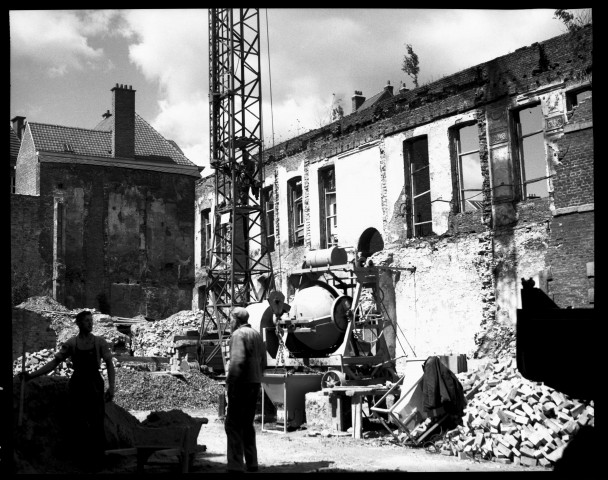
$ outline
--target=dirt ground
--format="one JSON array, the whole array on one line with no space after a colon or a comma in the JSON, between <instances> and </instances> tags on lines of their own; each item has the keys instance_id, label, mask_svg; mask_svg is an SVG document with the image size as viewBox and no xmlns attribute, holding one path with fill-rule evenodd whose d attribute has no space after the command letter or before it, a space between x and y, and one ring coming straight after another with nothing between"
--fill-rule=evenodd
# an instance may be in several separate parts
<instances>
[{"instance_id":1,"label":"dirt ground","mask_svg":"<svg viewBox=\"0 0 608 480\"><path fill-rule=\"evenodd\" d=\"M364 439L353 439L350 435L328 436L310 436L310 430L298 430L284 434L261 430L261 423L256 423L258 455L260 473L317 473L350 472L490 472L550 471L543 467L525 467L511 464L507 465L489 461L461 460L456 457L428 452L421 448L412 448L395 444L387 445L386 436L391 437L387 432L377 432L384 439L381 443L379 437ZM202 426L198 439L198 448L191 473L224 473L226 468L226 439L222 420L218 418L217 412L206 410L183 410L193 417L205 417L209 422ZM179 471L176 457L170 458L154 455L145 466L145 474L160 474ZM134 457L117 460L102 473L135 473L136 465ZM141 421L148 415L150 411L131 411L133 415Z\"/></svg>"}]
</instances>

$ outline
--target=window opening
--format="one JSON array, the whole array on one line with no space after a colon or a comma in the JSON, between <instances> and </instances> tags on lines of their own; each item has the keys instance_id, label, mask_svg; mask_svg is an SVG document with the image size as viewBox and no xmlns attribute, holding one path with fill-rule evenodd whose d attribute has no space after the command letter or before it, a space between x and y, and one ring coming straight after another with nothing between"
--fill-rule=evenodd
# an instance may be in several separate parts
<instances>
[{"instance_id":1,"label":"window opening","mask_svg":"<svg viewBox=\"0 0 608 480\"><path fill-rule=\"evenodd\" d=\"M301 177L296 177L288 182L289 205L290 221L290 237L292 245L303 245L304 241L304 216L302 198L302 181Z\"/></svg>"},{"instance_id":2,"label":"window opening","mask_svg":"<svg viewBox=\"0 0 608 480\"><path fill-rule=\"evenodd\" d=\"M263 190L263 197L266 219L266 225L267 247L269 252L273 252L275 249L275 240L274 211L273 187L268 187Z\"/></svg>"},{"instance_id":3,"label":"window opening","mask_svg":"<svg viewBox=\"0 0 608 480\"><path fill-rule=\"evenodd\" d=\"M476 124L472 124L456 129L454 133L454 138L458 163L459 211L462 212L481 210L483 200L481 195L483 179L480 162L478 130Z\"/></svg>"},{"instance_id":4,"label":"window opening","mask_svg":"<svg viewBox=\"0 0 608 480\"><path fill-rule=\"evenodd\" d=\"M409 236L424 236L432 234L432 222L430 188L430 176L428 152L428 141L426 136L405 142L406 171L408 176L406 192L408 192L409 215L408 216L408 232L412 232Z\"/></svg>"},{"instance_id":5,"label":"window opening","mask_svg":"<svg viewBox=\"0 0 608 480\"><path fill-rule=\"evenodd\" d=\"M569 92L566 94L567 110L570 112L576 107L583 101L592 97L592 92L591 88L584 88L586 89L581 89Z\"/></svg>"},{"instance_id":6,"label":"window opening","mask_svg":"<svg viewBox=\"0 0 608 480\"><path fill-rule=\"evenodd\" d=\"M522 198L540 198L548 196L547 168L545 156L543 117L540 104L520 110L516 113L515 119L518 147L522 193Z\"/></svg>"},{"instance_id":7,"label":"window opening","mask_svg":"<svg viewBox=\"0 0 608 480\"><path fill-rule=\"evenodd\" d=\"M321 221L322 235L322 242L325 248L330 248L338 245L337 220L336 186L335 177L335 169L332 167L320 171L321 187L320 191L321 195L320 201L322 206L322 217Z\"/></svg>"},{"instance_id":8,"label":"window opening","mask_svg":"<svg viewBox=\"0 0 608 480\"><path fill-rule=\"evenodd\" d=\"M212 226L210 220L210 209L208 208L201 211L201 266L210 266L210 261L212 244Z\"/></svg>"}]
</instances>

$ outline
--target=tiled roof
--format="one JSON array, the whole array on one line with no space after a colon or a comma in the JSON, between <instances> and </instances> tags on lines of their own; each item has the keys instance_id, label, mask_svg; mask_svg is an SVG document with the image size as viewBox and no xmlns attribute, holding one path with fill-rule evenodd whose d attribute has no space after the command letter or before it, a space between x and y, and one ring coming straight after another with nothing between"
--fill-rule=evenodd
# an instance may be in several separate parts
<instances>
[{"instance_id":1,"label":"tiled roof","mask_svg":"<svg viewBox=\"0 0 608 480\"><path fill-rule=\"evenodd\" d=\"M385 98L388 98L392 96L392 95L385 90L383 90L370 98L365 100L359 107L356 111L361 111L372 106L376 103Z\"/></svg>"},{"instance_id":2,"label":"tiled roof","mask_svg":"<svg viewBox=\"0 0 608 480\"><path fill-rule=\"evenodd\" d=\"M112 136L111 132L112 118L106 118L93 129L86 129L28 122L30 127L36 148L43 151L72 153L78 155L112 158L111 149ZM168 161L180 165L195 166L195 164L186 158L181 151L161 135L136 113L135 118L135 158L140 160L153 161Z\"/></svg>"},{"instance_id":3,"label":"tiled roof","mask_svg":"<svg viewBox=\"0 0 608 480\"><path fill-rule=\"evenodd\" d=\"M20 147L20 141L17 135L12 126L9 125L10 129L10 161L11 165L17 164L16 162Z\"/></svg>"}]
</instances>

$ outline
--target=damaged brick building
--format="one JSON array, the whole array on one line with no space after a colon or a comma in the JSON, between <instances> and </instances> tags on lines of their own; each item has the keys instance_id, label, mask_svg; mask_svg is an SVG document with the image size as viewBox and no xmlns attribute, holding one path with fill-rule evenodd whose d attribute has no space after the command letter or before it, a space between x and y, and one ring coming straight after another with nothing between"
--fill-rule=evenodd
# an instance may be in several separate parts
<instances>
[{"instance_id":1,"label":"damaged brick building","mask_svg":"<svg viewBox=\"0 0 608 480\"><path fill-rule=\"evenodd\" d=\"M280 291L294 294L288 279L290 271L300 268L307 252L339 246L348 250L352 260L358 252L381 265L410 268L386 277L387 294L394 296L396 322L400 327L396 355L468 354L471 358L484 349L494 349L512 335L522 278L533 278L559 307L594 308L594 159L592 108L592 29L588 27L535 44L411 90L402 89L394 94L390 85L367 101L360 90L354 93L352 114L265 150L263 195L273 267ZM201 301L214 216L213 176L197 181L195 238L196 282L194 305Z\"/></svg>"},{"instance_id":2,"label":"damaged brick building","mask_svg":"<svg viewBox=\"0 0 608 480\"><path fill-rule=\"evenodd\" d=\"M11 256L13 305L31 295L48 295L71 309L80 307L93 308L116 316L164 318L178 311L191 308L194 279L193 261L195 181L200 178L201 168L188 160L176 144L164 138L135 112L135 90L130 86L116 84L112 90L112 109L103 114L103 118L93 130L30 122L20 116L12 119L11 148L14 134L20 140L11 199Z\"/></svg>"}]
</instances>

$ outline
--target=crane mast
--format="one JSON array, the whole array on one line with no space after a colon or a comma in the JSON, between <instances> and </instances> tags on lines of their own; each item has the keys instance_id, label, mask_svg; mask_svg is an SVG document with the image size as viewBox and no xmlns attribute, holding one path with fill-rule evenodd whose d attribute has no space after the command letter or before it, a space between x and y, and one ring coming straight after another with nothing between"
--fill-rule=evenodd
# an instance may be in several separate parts
<instances>
[{"instance_id":1,"label":"crane mast","mask_svg":"<svg viewBox=\"0 0 608 480\"><path fill-rule=\"evenodd\" d=\"M210 164L215 170L215 192L213 236L208 269L208 281L205 289L203 315L198 338L203 339L206 330L217 329L219 344L208 353L199 345L199 359L204 365L221 348L223 364L225 368L230 311L233 307L246 305L264 300L274 287L270 255L267 244L265 209L262 190L263 184L262 132L260 62L259 9L209 8L209 90L210 112Z\"/></svg>"}]
</instances>

